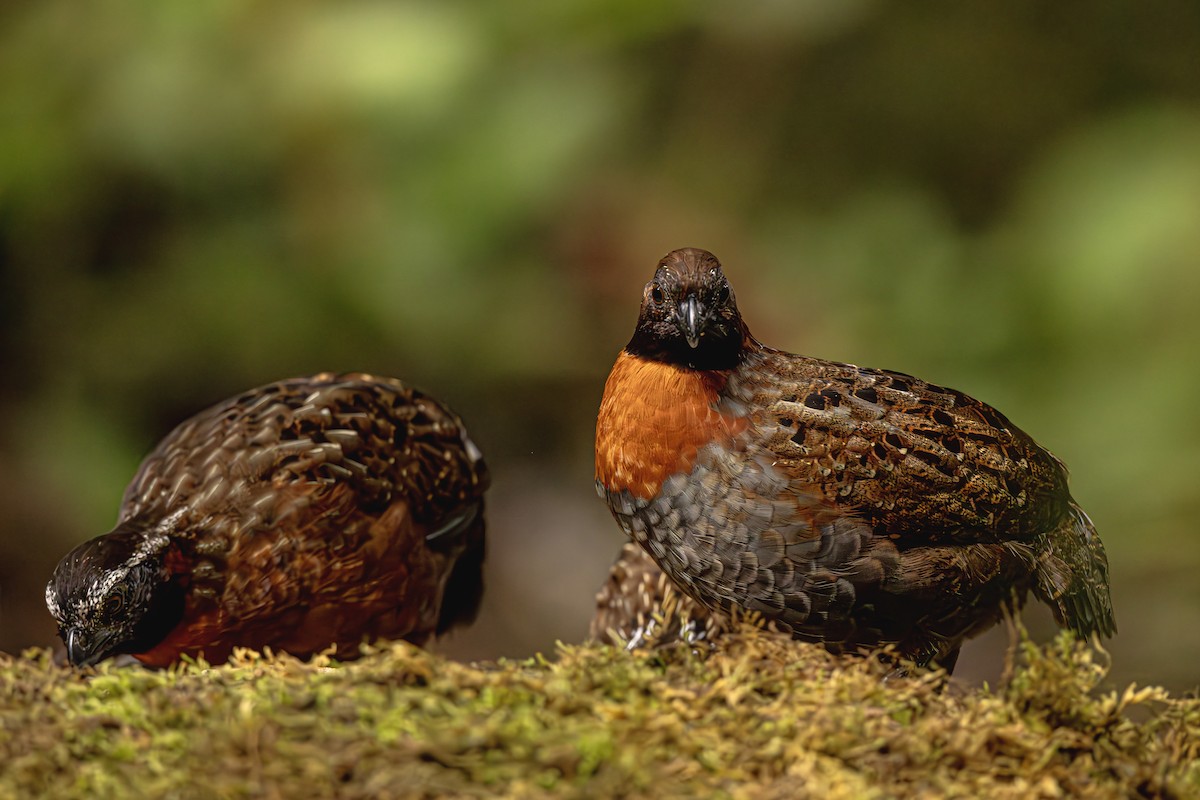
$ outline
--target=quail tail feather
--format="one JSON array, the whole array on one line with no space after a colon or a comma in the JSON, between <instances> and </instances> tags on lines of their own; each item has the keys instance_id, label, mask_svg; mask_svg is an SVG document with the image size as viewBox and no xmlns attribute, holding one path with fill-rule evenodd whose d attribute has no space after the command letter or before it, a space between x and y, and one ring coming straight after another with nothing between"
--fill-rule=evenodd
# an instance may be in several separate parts
<instances>
[{"instance_id":1,"label":"quail tail feather","mask_svg":"<svg viewBox=\"0 0 1200 800\"><path fill-rule=\"evenodd\" d=\"M480 609L484 588L483 571L486 551L481 503L479 513L474 516L465 535L465 549L457 558L447 580L443 595L442 604L436 630L436 635L442 635L454 627L474 622Z\"/></svg>"},{"instance_id":2,"label":"quail tail feather","mask_svg":"<svg viewBox=\"0 0 1200 800\"><path fill-rule=\"evenodd\" d=\"M1116 631L1108 580L1108 562L1103 546L1091 521L1078 505L1071 501L1069 510L1058 527L1045 536L1037 569L1035 591L1039 598L1050 606L1058 622L1082 637L1095 633L1111 637Z\"/></svg>"}]
</instances>

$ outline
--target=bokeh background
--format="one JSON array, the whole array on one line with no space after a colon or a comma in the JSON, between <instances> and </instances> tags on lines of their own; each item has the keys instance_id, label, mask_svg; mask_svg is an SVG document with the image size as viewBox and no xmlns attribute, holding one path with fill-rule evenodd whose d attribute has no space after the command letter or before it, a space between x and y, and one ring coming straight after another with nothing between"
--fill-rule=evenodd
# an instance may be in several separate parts
<instances>
[{"instance_id":1,"label":"bokeh background","mask_svg":"<svg viewBox=\"0 0 1200 800\"><path fill-rule=\"evenodd\" d=\"M632 330L641 288L666 250L701 245L721 256L755 334L782 349L910 372L994 403L1072 466L1074 493L1096 522L1108 547L1120 634L1111 644L1115 678L1188 689L1200 683L1200 420L1200 6L1191 0L1145 4L1025 0L985 4L803 0L726 4L592 0L560 4L163 0L153 3L10 0L0 13L0 650L54 641L41 598L46 576L67 548L112 526L122 491L144 453L178 421L221 398L281 377L323 370L365 369L400 376L444 398L465 417L492 464L489 595L480 624L444 645L456 657L520 656L583 638L593 599L622 538L592 489L593 420L608 367ZM976 682L998 673L999 633L965 649L959 673ZM1050 634L1048 614L1025 614L1038 636Z\"/></svg>"}]
</instances>

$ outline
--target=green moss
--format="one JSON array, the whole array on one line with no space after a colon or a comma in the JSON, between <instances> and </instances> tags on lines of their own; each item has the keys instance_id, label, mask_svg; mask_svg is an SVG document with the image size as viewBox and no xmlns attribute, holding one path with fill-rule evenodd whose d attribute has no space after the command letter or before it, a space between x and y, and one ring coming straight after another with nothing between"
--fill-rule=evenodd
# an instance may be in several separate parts
<instances>
[{"instance_id":1,"label":"green moss","mask_svg":"<svg viewBox=\"0 0 1200 800\"><path fill-rule=\"evenodd\" d=\"M869 660L840 660L819 649L746 628L731 635L711 654L679 648L631 654L612 647L563 646L555 657L464 666L398 643L371 649L360 660L344 664L242 653L229 665L188 664L162 672L107 666L85 674L54 665L44 650L0 658L0 797L236 797L254 795L352 797L432 795L817 797L954 796L1028 797L1067 794L1197 796L1200 792L1200 700L1171 697L1158 687L1102 691L1105 668L1094 651L1062 637L1044 649L1025 642L1011 680L1000 690L961 691L935 674L883 681L883 668Z\"/></svg>"}]
</instances>

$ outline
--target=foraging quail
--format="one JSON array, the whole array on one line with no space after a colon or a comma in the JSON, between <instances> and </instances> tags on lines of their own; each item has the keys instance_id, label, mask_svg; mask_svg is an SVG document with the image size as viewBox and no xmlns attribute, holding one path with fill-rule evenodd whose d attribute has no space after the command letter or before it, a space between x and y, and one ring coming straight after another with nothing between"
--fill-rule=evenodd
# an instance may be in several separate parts
<instances>
[{"instance_id":1,"label":"foraging quail","mask_svg":"<svg viewBox=\"0 0 1200 800\"><path fill-rule=\"evenodd\" d=\"M211 407L177 426L146 458L126 491L115 530L79 545L59 562L46 589L46 601L73 664L89 665L116 654L131 654L146 665L165 666L187 654L217 663L227 659L233 647L272 648L304 657L336 644L339 657L354 656L363 638L403 638L415 643L474 618L481 597L484 547L483 494L490 480L481 455L454 414L435 400L397 380L366 374L324 374L272 383Z\"/></svg>"},{"instance_id":2,"label":"foraging quail","mask_svg":"<svg viewBox=\"0 0 1200 800\"><path fill-rule=\"evenodd\" d=\"M750 334L717 258L702 249L681 249L664 256L644 291L637 327L608 378L598 416L596 436L596 487L622 528L686 594L713 611L751 610L802 639L823 642L832 652L861 651L891 642L905 659L952 669L962 643L996 623L1006 603L1021 603L1029 590L1050 607L1059 623L1081 635L1115 633L1105 553L1092 524L1070 496L1064 466L996 410L964 394L899 373L790 354L763 345Z\"/></svg>"}]
</instances>

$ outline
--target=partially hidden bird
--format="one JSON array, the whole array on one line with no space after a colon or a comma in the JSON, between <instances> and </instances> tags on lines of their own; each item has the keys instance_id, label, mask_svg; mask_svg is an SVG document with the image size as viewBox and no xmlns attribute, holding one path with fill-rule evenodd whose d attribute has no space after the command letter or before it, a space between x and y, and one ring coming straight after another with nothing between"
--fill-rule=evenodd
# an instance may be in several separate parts
<instances>
[{"instance_id":1,"label":"partially hidden bird","mask_svg":"<svg viewBox=\"0 0 1200 800\"><path fill-rule=\"evenodd\" d=\"M751 611L798 638L822 643L833 652L865 652L888 644L902 659L952 670L963 642L997 623L1007 607L1021 605L1029 591L1050 607L1058 623L1081 636L1115 634L1105 551L1093 525L1069 493L1065 466L1001 413L966 394L893 371L867 368L778 351L755 340L742 318L720 261L706 250L686 248L665 255L643 293L636 329L607 378L596 425L595 486L623 530L684 593L711 612ZM621 620L610 588L601 623L619 631L637 628L636 619Z\"/></svg>"},{"instance_id":2,"label":"partially hidden bird","mask_svg":"<svg viewBox=\"0 0 1200 800\"><path fill-rule=\"evenodd\" d=\"M711 612L681 592L640 546L632 542L624 544L612 566L607 579L596 596L596 609L589 626L589 639L605 644L615 644L631 649L672 645L682 641L690 645L711 644L730 630L730 621L726 615Z\"/></svg>"},{"instance_id":3,"label":"partially hidden bird","mask_svg":"<svg viewBox=\"0 0 1200 800\"><path fill-rule=\"evenodd\" d=\"M181 423L146 457L126 491L115 529L74 548L56 567L46 589L46 601L72 664L83 666L125 653L150 666L166 666L186 655L218 663L227 659L234 647L269 648L305 657L335 646L338 657L355 657L362 641L379 638L405 639L417 644L475 617L481 599L484 540L483 495L490 482L485 462L457 416L438 401L395 379L359 373L324 374L272 383L218 404Z\"/></svg>"}]
</instances>

